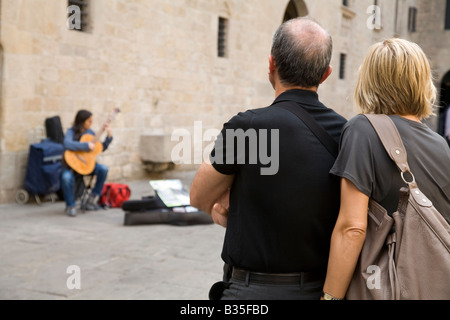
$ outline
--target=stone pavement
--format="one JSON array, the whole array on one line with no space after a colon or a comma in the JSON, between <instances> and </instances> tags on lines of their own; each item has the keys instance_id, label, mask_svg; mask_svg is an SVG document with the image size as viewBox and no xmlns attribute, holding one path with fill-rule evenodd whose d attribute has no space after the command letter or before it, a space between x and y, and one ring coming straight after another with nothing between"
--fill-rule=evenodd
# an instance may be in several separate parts
<instances>
[{"instance_id":1,"label":"stone pavement","mask_svg":"<svg viewBox=\"0 0 450 320\"><path fill-rule=\"evenodd\" d=\"M31 201L25 205L9 204L0 206L0 300L148 300L207 300L210 286L215 282L221 280L222 263L220 256L225 229L215 225L180 227L164 225L124 226L124 212L120 209L110 209L103 211L80 213L76 218L69 218L64 213L64 202L44 201L40 206ZM147 181L128 182L132 191L131 199L138 199L153 192ZM77 282L74 277L79 275L80 289L68 288ZM67 270L71 266L77 266L79 271Z\"/></svg>"}]
</instances>

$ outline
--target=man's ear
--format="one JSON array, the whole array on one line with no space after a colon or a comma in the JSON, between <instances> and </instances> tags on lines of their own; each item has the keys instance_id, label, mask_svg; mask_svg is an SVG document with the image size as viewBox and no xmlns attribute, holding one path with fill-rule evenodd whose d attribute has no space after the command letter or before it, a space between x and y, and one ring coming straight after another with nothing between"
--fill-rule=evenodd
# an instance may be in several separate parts
<instances>
[{"instance_id":1,"label":"man's ear","mask_svg":"<svg viewBox=\"0 0 450 320\"><path fill-rule=\"evenodd\" d=\"M333 70L331 66L328 66L328 67L325 73L322 78L321 82L319 83L321 84L326 81L329 76L331 75Z\"/></svg>"},{"instance_id":2,"label":"man's ear","mask_svg":"<svg viewBox=\"0 0 450 320\"><path fill-rule=\"evenodd\" d=\"M275 72L276 68L276 64L273 56L271 55L270 54L268 59L269 61L269 73L272 74Z\"/></svg>"},{"instance_id":3,"label":"man's ear","mask_svg":"<svg viewBox=\"0 0 450 320\"><path fill-rule=\"evenodd\" d=\"M276 65L274 58L271 54L269 57L269 80L273 88L275 89L276 83L276 76L277 72Z\"/></svg>"}]
</instances>

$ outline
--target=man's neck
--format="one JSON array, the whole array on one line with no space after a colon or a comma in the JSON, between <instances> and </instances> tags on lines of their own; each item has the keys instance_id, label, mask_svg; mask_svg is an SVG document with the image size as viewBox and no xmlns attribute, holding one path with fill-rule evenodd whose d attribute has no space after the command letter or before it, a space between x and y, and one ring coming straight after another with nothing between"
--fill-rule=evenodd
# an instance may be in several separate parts
<instances>
[{"instance_id":1,"label":"man's neck","mask_svg":"<svg viewBox=\"0 0 450 320\"><path fill-rule=\"evenodd\" d=\"M277 98L283 93L290 90L303 90L308 91L317 92L317 87L308 88L297 86L289 86L278 85L275 89L275 97Z\"/></svg>"}]
</instances>

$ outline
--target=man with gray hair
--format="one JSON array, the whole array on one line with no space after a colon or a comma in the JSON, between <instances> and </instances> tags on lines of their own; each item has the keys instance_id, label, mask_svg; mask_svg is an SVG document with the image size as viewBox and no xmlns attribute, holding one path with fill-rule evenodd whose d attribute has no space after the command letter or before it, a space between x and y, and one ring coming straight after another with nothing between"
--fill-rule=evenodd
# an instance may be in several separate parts
<instances>
[{"instance_id":1,"label":"man with gray hair","mask_svg":"<svg viewBox=\"0 0 450 320\"><path fill-rule=\"evenodd\" d=\"M216 223L227 228L222 254L225 264L223 281L215 284L210 291L210 299L265 300L320 299L326 273L331 235L338 215L339 205L339 181L328 174L334 163L336 154L324 139L324 134L337 147L342 129L347 120L320 103L317 92L318 88L331 74L332 39L328 32L311 18L297 18L284 23L276 32L269 61L269 79L275 91L276 101L269 107L240 113L226 123L217 140L209 162L205 162L200 168L191 186L191 205L211 214ZM269 153L278 163L267 170ZM245 145L235 145L236 141L246 141Z\"/></svg>"}]
</instances>

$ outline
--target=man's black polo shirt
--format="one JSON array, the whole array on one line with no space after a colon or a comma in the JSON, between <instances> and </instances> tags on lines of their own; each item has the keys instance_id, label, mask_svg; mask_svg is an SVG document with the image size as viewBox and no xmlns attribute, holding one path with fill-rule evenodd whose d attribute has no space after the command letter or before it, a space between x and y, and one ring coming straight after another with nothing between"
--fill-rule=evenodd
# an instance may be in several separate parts
<instances>
[{"instance_id":1,"label":"man's black polo shirt","mask_svg":"<svg viewBox=\"0 0 450 320\"><path fill-rule=\"evenodd\" d=\"M340 181L329 173L335 161L333 157L299 118L290 112L278 107L286 100L299 102L316 120L325 129L339 142L341 132L346 120L331 109L325 107L318 99L317 93L303 90L290 90L280 95L272 106L239 114L226 123L211 155L214 168L219 172L227 175L235 174L235 180L231 191L229 216L222 256L223 260L232 266L257 272L274 273L287 273L326 270L331 236L338 215L340 195ZM245 148L239 147L242 140L246 141Z\"/></svg>"}]
</instances>

